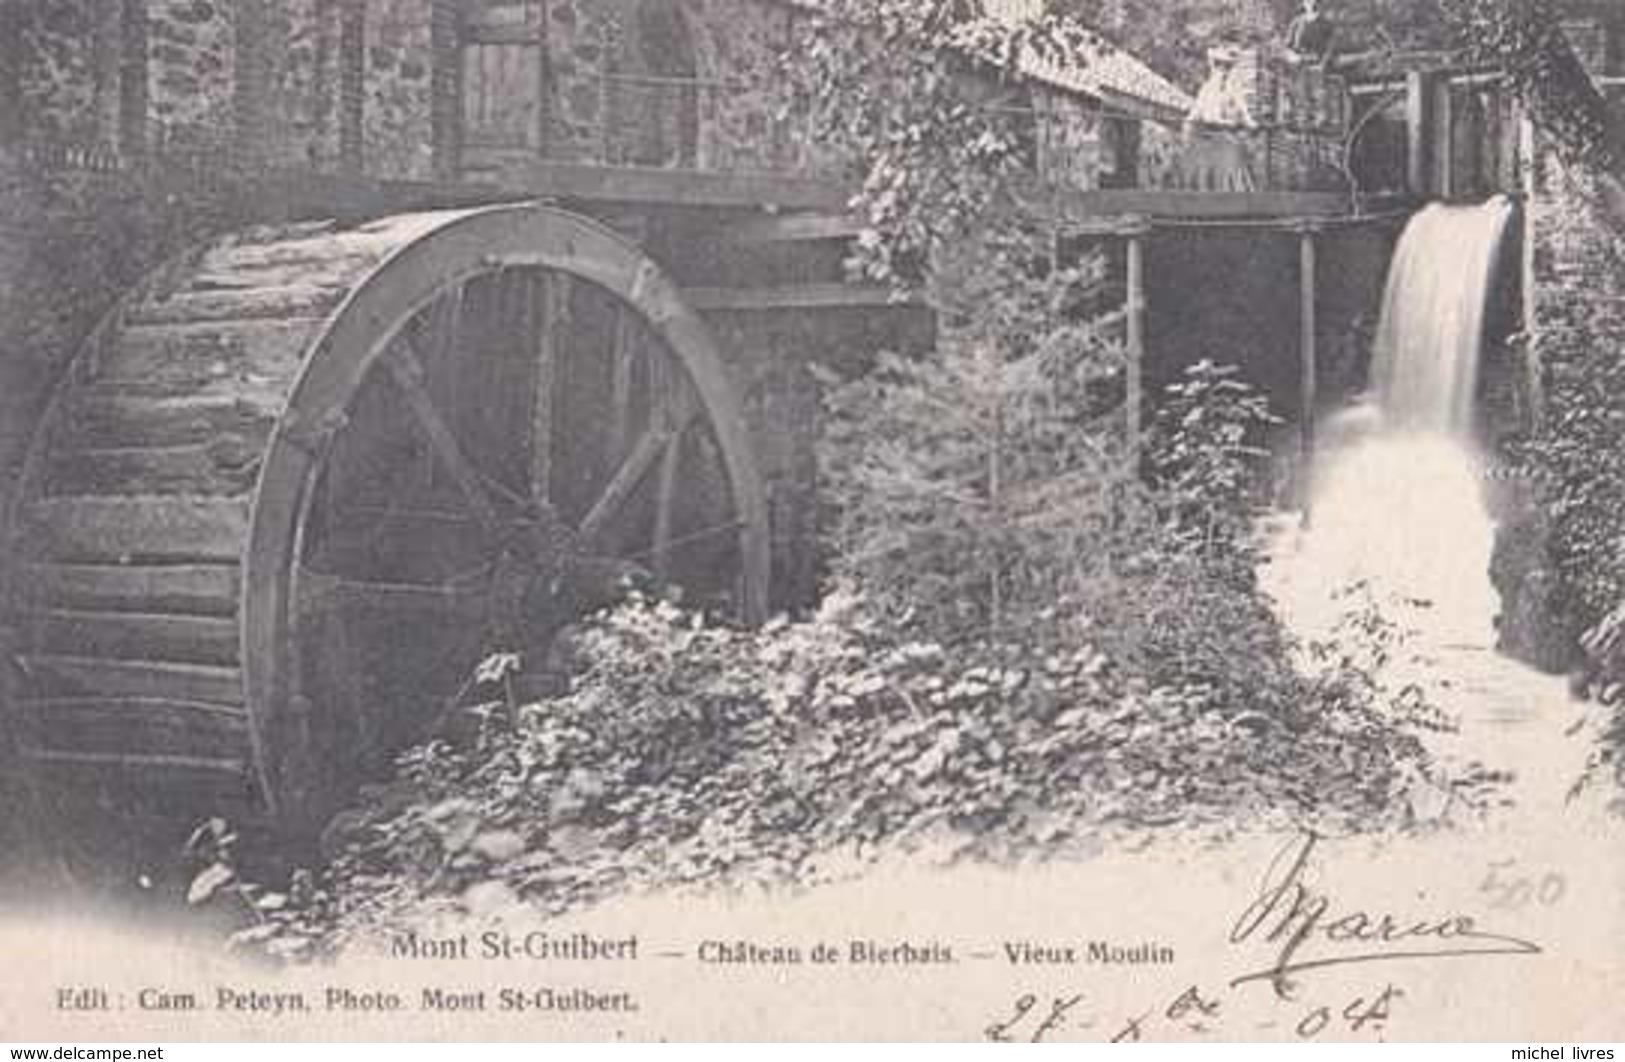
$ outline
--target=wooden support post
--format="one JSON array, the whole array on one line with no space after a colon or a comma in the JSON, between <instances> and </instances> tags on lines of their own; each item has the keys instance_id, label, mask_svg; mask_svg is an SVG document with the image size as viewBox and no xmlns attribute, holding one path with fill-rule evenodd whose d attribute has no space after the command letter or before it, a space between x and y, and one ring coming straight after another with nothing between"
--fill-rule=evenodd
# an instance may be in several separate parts
<instances>
[{"instance_id":1,"label":"wooden support post","mask_svg":"<svg viewBox=\"0 0 1625 1062\"><path fill-rule=\"evenodd\" d=\"M1318 394L1317 314L1316 309L1317 283L1317 237L1322 225L1314 220L1302 220L1293 227L1299 238L1300 280L1300 353L1299 460L1298 490L1304 525L1310 521L1313 480L1313 461L1316 433L1316 409Z\"/></svg>"},{"instance_id":2,"label":"wooden support post","mask_svg":"<svg viewBox=\"0 0 1625 1062\"><path fill-rule=\"evenodd\" d=\"M1448 200L1457 196L1458 176L1456 172L1456 141L1455 132L1456 118L1450 77L1440 76L1434 79L1432 90L1433 103L1430 116L1432 125L1431 146L1433 173L1431 191L1433 196Z\"/></svg>"},{"instance_id":3,"label":"wooden support post","mask_svg":"<svg viewBox=\"0 0 1625 1062\"><path fill-rule=\"evenodd\" d=\"M1130 454L1137 460L1142 429L1143 375L1145 352L1144 332L1146 301L1144 286L1144 240L1150 231L1149 221L1141 216L1125 219L1118 232L1126 241L1125 255L1126 383L1126 430Z\"/></svg>"},{"instance_id":4,"label":"wooden support post","mask_svg":"<svg viewBox=\"0 0 1625 1062\"><path fill-rule=\"evenodd\" d=\"M1433 127L1434 77L1423 71L1409 71L1406 76L1406 125L1407 131L1406 182L1407 191L1413 196L1431 198L1433 191L1432 133Z\"/></svg>"}]
</instances>

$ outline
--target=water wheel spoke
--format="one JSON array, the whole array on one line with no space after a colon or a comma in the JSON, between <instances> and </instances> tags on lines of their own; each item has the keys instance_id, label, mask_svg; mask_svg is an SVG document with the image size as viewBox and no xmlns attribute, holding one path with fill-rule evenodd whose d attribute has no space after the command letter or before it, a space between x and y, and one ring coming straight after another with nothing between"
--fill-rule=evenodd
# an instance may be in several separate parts
<instances>
[{"instance_id":1,"label":"water wheel spoke","mask_svg":"<svg viewBox=\"0 0 1625 1062\"><path fill-rule=\"evenodd\" d=\"M500 519L487 491L485 479L467 456L427 389L425 370L413 340L406 338L394 346L386 361L390 376L406 400L417 424L432 449L465 497L486 534L494 540L501 536Z\"/></svg>"},{"instance_id":2,"label":"water wheel spoke","mask_svg":"<svg viewBox=\"0 0 1625 1062\"><path fill-rule=\"evenodd\" d=\"M638 486L666 451L674 448L685 424L658 421L644 430L617 471L580 524L577 535L586 542L595 541L607 531L619 516Z\"/></svg>"},{"instance_id":3,"label":"water wheel spoke","mask_svg":"<svg viewBox=\"0 0 1625 1062\"><path fill-rule=\"evenodd\" d=\"M424 369L433 367L435 375L427 379L425 385L431 393L439 393L449 409L458 409L462 381L456 356L458 345L462 340L467 286L458 283L448 292L436 300L423 320L423 333L427 338L431 356ZM424 469L425 485L434 484L435 462L429 461Z\"/></svg>"},{"instance_id":4,"label":"water wheel spoke","mask_svg":"<svg viewBox=\"0 0 1625 1062\"><path fill-rule=\"evenodd\" d=\"M470 525L478 523L477 518L463 510L390 506L358 506L345 510L345 514L369 520L374 523L385 522L412 521L430 524Z\"/></svg>"},{"instance_id":5,"label":"water wheel spoke","mask_svg":"<svg viewBox=\"0 0 1625 1062\"><path fill-rule=\"evenodd\" d=\"M377 614L425 612L451 613L464 618L483 617L488 592L483 580L474 584L464 578L433 584L379 581L353 578L301 567L299 571L300 611L307 615L350 609Z\"/></svg>"},{"instance_id":6,"label":"water wheel spoke","mask_svg":"<svg viewBox=\"0 0 1625 1062\"><path fill-rule=\"evenodd\" d=\"M665 392L658 403L651 403L648 423L636 440L627 450L624 459L580 524L578 531L580 539L587 542L595 541L611 527L644 478L664 456L668 462L679 460L676 456L667 456L670 451L681 449L682 438L698 413L698 406L690 389L680 375L670 379L664 370L656 372L652 385ZM671 495L675 499L675 483Z\"/></svg>"},{"instance_id":7,"label":"water wheel spoke","mask_svg":"<svg viewBox=\"0 0 1625 1062\"><path fill-rule=\"evenodd\" d=\"M749 525L744 521L735 519L701 528L672 538L666 543L668 555L680 547L695 545L716 538L735 536ZM621 560L636 563L647 559L653 563L657 551L652 547L646 550L638 551L627 554Z\"/></svg>"},{"instance_id":8,"label":"water wheel spoke","mask_svg":"<svg viewBox=\"0 0 1625 1062\"><path fill-rule=\"evenodd\" d=\"M662 457L657 486L655 521L650 559L655 578L662 582L670 580L677 487L682 458L684 431L676 431L666 446Z\"/></svg>"},{"instance_id":9,"label":"water wheel spoke","mask_svg":"<svg viewBox=\"0 0 1625 1062\"><path fill-rule=\"evenodd\" d=\"M539 289L534 298L539 301L539 314L534 327L535 354L531 395L530 454L530 482L532 499L540 505L550 498L554 471L552 450L560 338L569 316L571 281L568 276L548 271L540 273L535 281Z\"/></svg>"},{"instance_id":10,"label":"water wheel spoke","mask_svg":"<svg viewBox=\"0 0 1625 1062\"><path fill-rule=\"evenodd\" d=\"M609 405L609 452L613 460L619 460L625 456L630 431L634 365L639 347L635 320L623 308L614 318Z\"/></svg>"}]
</instances>

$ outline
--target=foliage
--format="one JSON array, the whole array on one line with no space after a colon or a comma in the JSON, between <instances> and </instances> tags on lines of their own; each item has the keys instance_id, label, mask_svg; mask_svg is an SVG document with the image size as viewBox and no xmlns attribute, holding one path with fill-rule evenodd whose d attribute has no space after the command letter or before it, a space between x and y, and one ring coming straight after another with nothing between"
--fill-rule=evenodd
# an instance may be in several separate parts
<instances>
[{"instance_id":1,"label":"foliage","mask_svg":"<svg viewBox=\"0 0 1625 1062\"><path fill-rule=\"evenodd\" d=\"M1118 348L1099 324L1060 327L1033 353L1002 363L951 342L927 362L885 357L878 372L829 391L829 422L820 452L824 491L835 505L833 568L863 588L877 613L900 630L956 646L968 643L1063 644L1079 636L1095 640L1158 679L1180 678L1246 688L1284 667L1281 632L1253 581L1260 453L1250 441L1270 419L1263 400L1227 370L1202 362L1169 391L1145 446L1145 479L1123 434L1120 408L1103 385L1120 362Z\"/></svg>"},{"instance_id":2,"label":"foliage","mask_svg":"<svg viewBox=\"0 0 1625 1062\"><path fill-rule=\"evenodd\" d=\"M919 361L883 355L875 372L847 384L827 376L829 418L820 452L821 487L837 513L831 533L835 571L862 584L888 621L954 642L995 632L1015 637L1056 589L1052 580L1061 561L1114 535L1118 502L1132 477L1131 459L1122 439L1119 410L1095 393L1121 370L1121 352L1098 327L1059 325L1048 335L998 320L997 298L988 299L989 312L967 328L945 334L935 357ZM992 338L1001 327L1020 350Z\"/></svg>"},{"instance_id":3,"label":"foliage","mask_svg":"<svg viewBox=\"0 0 1625 1062\"><path fill-rule=\"evenodd\" d=\"M575 639L580 671L569 695L509 712L487 705L478 737L461 746L438 742L407 754L399 778L330 830L332 897L301 912L302 924L325 923L324 950L445 910L490 917L522 905L560 913L627 890L806 884L857 871L873 859L903 853L940 863L963 859L1050 858L1111 834L1177 827L1213 837L1240 820L1348 831L1411 821L1407 796L1425 779L1426 761L1414 737L1397 732L1378 704L1330 673L1320 679L1342 695L1272 706L1230 702L1211 687L1151 685L1091 642L1076 641L1064 652L1017 645L959 647L904 639L855 592L841 588L804 622L778 621L757 632L719 626L664 602L636 600L589 623Z\"/></svg>"},{"instance_id":4,"label":"foliage","mask_svg":"<svg viewBox=\"0 0 1625 1062\"><path fill-rule=\"evenodd\" d=\"M186 853L197 867L185 900L193 907L226 908L239 924L227 939L227 948L287 961L299 961L313 957L328 925L328 895L317 887L309 871L295 871L286 892L268 889L243 878L238 865L238 834L221 818L212 818L199 825L187 842Z\"/></svg>"},{"instance_id":5,"label":"foliage","mask_svg":"<svg viewBox=\"0 0 1625 1062\"><path fill-rule=\"evenodd\" d=\"M929 860L1051 858L1114 834L1176 829L1214 836L1245 822L1343 831L1413 823L1433 772L1417 734L1434 723L1412 691L1390 694L1375 676L1396 637L1368 614L1353 641L1369 651L1321 652L1312 674L1297 673L1269 607L1241 571L1254 546L1239 531L1253 503L1244 468L1257 457L1246 438L1260 417L1259 401L1226 370L1200 364L1175 390L1147 446L1158 481L1146 486L1128 472L1117 426L1092 436L1111 460L1073 443L1092 435L1067 419L1040 362L990 367L944 354L946 373L888 358L884 374L836 389L832 473L856 515L841 534L840 579L813 616L752 631L717 624L665 602L640 598L587 622L563 649L576 667L569 694L533 705L512 705L502 659L483 665L474 681L491 695L463 743L438 742L406 754L399 777L329 830L331 902L300 914L328 928L319 945L328 950L445 912L494 917L522 906L560 913L626 890L808 884L902 853ZM1010 491L1036 494L1027 522L1012 522L988 509L984 406L1000 401ZM935 451L920 444L919 432L951 419Z\"/></svg>"},{"instance_id":6,"label":"foliage","mask_svg":"<svg viewBox=\"0 0 1625 1062\"><path fill-rule=\"evenodd\" d=\"M1605 308L1594 306L1580 310L1580 319L1557 323L1542 338L1543 350L1567 347L1571 357L1552 359L1549 372L1551 415L1545 430L1521 448L1522 456L1539 473L1540 501L1551 521L1554 550L1566 583L1576 593L1584 626L1594 625L1625 597L1625 453L1625 409L1619 398L1625 394L1625 368L1613 354L1623 326Z\"/></svg>"},{"instance_id":7,"label":"foliage","mask_svg":"<svg viewBox=\"0 0 1625 1062\"><path fill-rule=\"evenodd\" d=\"M1557 0L1446 0L1446 8L1453 28L1475 58L1505 70L1512 88L1543 133L1548 136L1568 163L1607 172L1620 161L1608 134L1609 124L1606 102L1581 64L1565 36Z\"/></svg>"},{"instance_id":8,"label":"foliage","mask_svg":"<svg viewBox=\"0 0 1625 1062\"><path fill-rule=\"evenodd\" d=\"M1194 92L1209 73L1207 48L1232 41L1267 44L1284 41L1289 23L1299 6L1297 0L1056 0L1050 5L1095 28L1161 73ZM1451 48L1455 45L1440 0L1323 0L1320 9L1336 23L1336 53L1344 56Z\"/></svg>"},{"instance_id":9,"label":"foliage","mask_svg":"<svg viewBox=\"0 0 1625 1062\"><path fill-rule=\"evenodd\" d=\"M886 622L953 646L977 640L1055 640L1093 631L1149 665L1239 676L1258 651L1280 641L1265 604L1249 587L1244 437L1263 415L1262 403L1238 395L1219 373L1193 377L1173 401L1187 403L1152 441L1162 454L1149 469L1165 483L1148 491L1136 459L1142 441L1126 438L1120 319L1087 314L1104 280L1101 259L1057 244L1050 205L1032 183L1019 125L1022 55L1059 56L1096 41L1079 23L1050 13L1018 24L981 18L977 6L888 0L834 5L790 64L806 102L857 159L864 177L858 204L870 223L859 242L858 266L884 281L915 286L938 314L938 349L927 359L882 358L878 372L849 384L827 377L829 419L820 457L821 487L834 508L832 568L861 587ZM1221 636L1200 628L1222 616Z\"/></svg>"},{"instance_id":10,"label":"foliage","mask_svg":"<svg viewBox=\"0 0 1625 1062\"><path fill-rule=\"evenodd\" d=\"M799 106L811 116L814 136L853 158L861 186L853 204L868 226L858 240L854 265L876 280L906 286L917 285L941 257L957 255L963 242L1001 231L1007 243L1015 230L1042 221L1019 198L1016 179L1031 167L1033 113L1020 68L1028 58L1066 63L1099 38L1077 21L1049 14L1021 21L985 17L979 4L922 0L831 0L809 17L806 30L784 61ZM1030 253L1043 254L1050 233L1038 226Z\"/></svg>"},{"instance_id":11,"label":"foliage","mask_svg":"<svg viewBox=\"0 0 1625 1062\"><path fill-rule=\"evenodd\" d=\"M1525 522L1545 534L1543 545L1555 563L1571 626L1583 632L1584 670L1573 679L1576 690L1614 707L1615 720L1603 735L1596 767L1611 767L1625 780L1625 607L1625 400L1625 367L1616 354L1625 340L1625 317L1618 311L1625 269L1625 249L1596 223L1583 172L1571 172L1553 186L1543 213L1547 239L1586 265L1582 271L1550 276L1543 288L1537 341L1546 392L1546 416L1536 432L1518 444L1515 454L1533 488L1529 502L1533 512Z\"/></svg>"},{"instance_id":12,"label":"foliage","mask_svg":"<svg viewBox=\"0 0 1625 1062\"><path fill-rule=\"evenodd\" d=\"M1203 360L1186 371L1184 379L1170 386L1157 410L1150 470L1170 519L1170 531L1184 548L1198 557L1241 562L1249 571L1258 558L1252 547L1254 520L1260 506L1258 464L1269 454L1257 444L1260 430L1278 421L1270 412L1267 399L1247 385L1237 369Z\"/></svg>"}]
</instances>

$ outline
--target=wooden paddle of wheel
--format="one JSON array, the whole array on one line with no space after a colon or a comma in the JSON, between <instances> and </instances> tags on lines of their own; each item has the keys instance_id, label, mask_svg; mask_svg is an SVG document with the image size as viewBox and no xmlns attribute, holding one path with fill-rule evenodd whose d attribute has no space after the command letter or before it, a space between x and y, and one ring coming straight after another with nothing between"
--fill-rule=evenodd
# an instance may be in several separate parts
<instances>
[{"instance_id":1,"label":"wooden paddle of wheel","mask_svg":"<svg viewBox=\"0 0 1625 1062\"><path fill-rule=\"evenodd\" d=\"M244 234L163 271L123 302L81 353L41 423L12 512L5 575L16 645L5 720L27 765L49 784L78 779L115 803L164 801L190 816L253 804L295 836L309 837L364 779L379 774L451 699L485 651L521 649L534 664L557 631L639 583L681 587L688 601L757 622L767 610L768 550L765 505L737 399L710 334L652 262L600 224L550 208L524 206L394 217L349 230L311 224Z\"/></svg>"}]
</instances>

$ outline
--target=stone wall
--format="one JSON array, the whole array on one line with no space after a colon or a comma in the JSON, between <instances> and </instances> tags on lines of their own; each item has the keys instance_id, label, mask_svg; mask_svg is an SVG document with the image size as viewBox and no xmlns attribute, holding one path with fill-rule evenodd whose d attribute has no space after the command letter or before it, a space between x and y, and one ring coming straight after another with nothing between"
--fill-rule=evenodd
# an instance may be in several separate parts
<instances>
[{"instance_id":1,"label":"stone wall","mask_svg":"<svg viewBox=\"0 0 1625 1062\"><path fill-rule=\"evenodd\" d=\"M790 43L795 30L789 5L750 0L697 0L692 9L701 78L718 85L702 109L701 165L716 170L776 170L793 166L810 169L829 162L821 157L804 127L785 117L788 107L787 80L779 70L779 56Z\"/></svg>"},{"instance_id":2,"label":"stone wall","mask_svg":"<svg viewBox=\"0 0 1625 1062\"><path fill-rule=\"evenodd\" d=\"M435 176L436 57L432 31L434 0L144 0L145 69L126 70L119 3L90 0L30 0L21 46L20 92L35 136L113 144L120 129L120 102L131 94L120 78L137 78L154 145L163 150L255 170L265 165L335 171L350 165L379 178L426 179ZM793 115L780 57L798 32L795 6L766 0L686 0L680 10L639 0L515 0L487 10L500 20L515 18L539 40L535 79L515 78L509 91L538 97L515 105L535 135L514 150L564 161L690 167L720 172L826 171L840 164ZM1089 103L1042 87L1033 102L1042 115L1041 151L1044 168L1084 187L1095 187L1106 149ZM458 56L448 47L440 61L458 68ZM443 110L460 110L456 99L443 103Z\"/></svg>"},{"instance_id":3,"label":"stone wall","mask_svg":"<svg viewBox=\"0 0 1625 1062\"><path fill-rule=\"evenodd\" d=\"M212 149L233 143L237 66L236 5L233 0L149 0L146 13L148 80L147 96L149 117L166 138L180 140L184 145Z\"/></svg>"},{"instance_id":4,"label":"stone wall","mask_svg":"<svg viewBox=\"0 0 1625 1062\"><path fill-rule=\"evenodd\" d=\"M367 173L399 179L427 179L433 175L431 124L431 79L433 60L430 38L430 0L370 0L366 7L365 32L365 67L363 115L363 168Z\"/></svg>"},{"instance_id":5,"label":"stone wall","mask_svg":"<svg viewBox=\"0 0 1625 1062\"><path fill-rule=\"evenodd\" d=\"M338 87L341 80L339 70L340 6L328 0L280 0L270 5L265 28L265 110L269 116L271 158L286 164L307 166L325 171L336 169L340 160Z\"/></svg>"},{"instance_id":6,"label":"stone wall","mask_svg":"<svg viewBox=\"0 0 1625 1062\"><path fill-rule=\"evenodd\" d=\"M548 0L545 32L549 54L548 72L551 78L552 99L544 147L550 156L566 160L591 160L601 154L601 123L605 100L603 77L607 70L607 55L620 45L619 27L623 14L591 0Z\"/></svg>"},{"instance_id":7,"label":"stone wall","mask_svg":"<svg viewBox=\"0 0 1625 1062\"><path fill-rule=\"evenodd\" d=\"M609 152L612 161L626 161L628 128L654 110L673 123L681 113L692 112L697 127L693 166L718 171L771 171L816 161L815 146L794 121L785 121L786 81L777 71L778 57L794 33L793 13L787 5L759 0L691 0L682 6L692 57L675 57L672 68L662 69L645 54L638 33L637 3L632 0L549 0L547 30L553 93L546 147L547 155L563 160L600 161ZM694 78L698 85L686 90L665 79Z\"/></svg>"}]
</instances>

